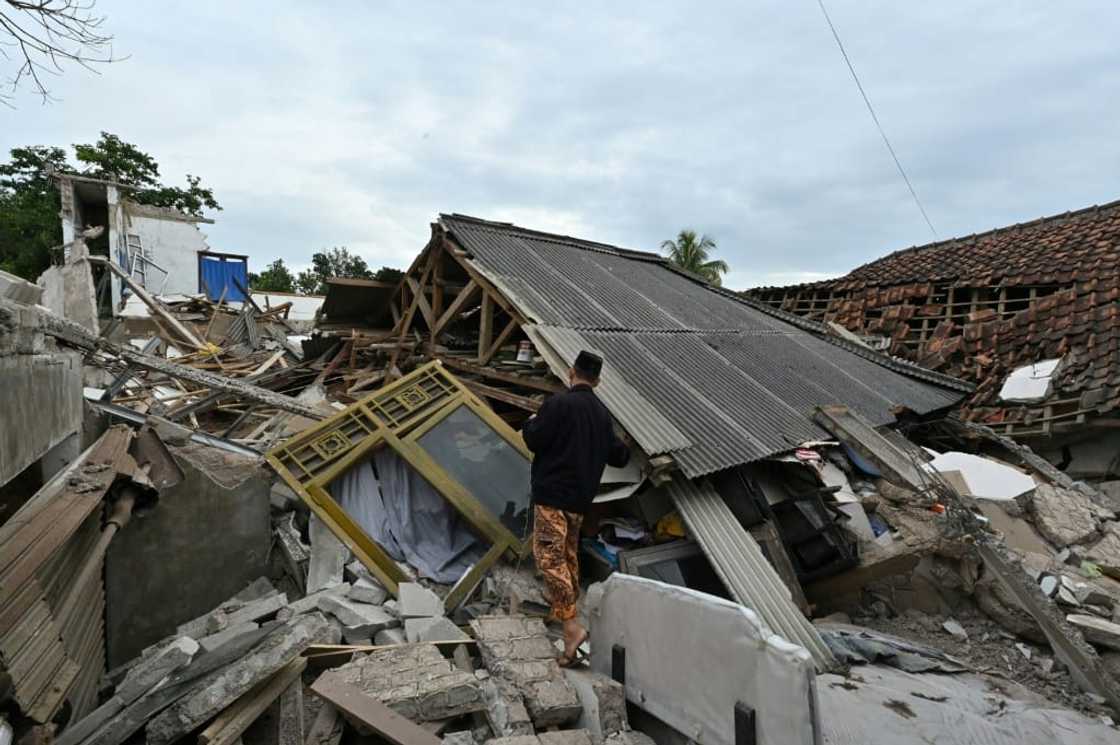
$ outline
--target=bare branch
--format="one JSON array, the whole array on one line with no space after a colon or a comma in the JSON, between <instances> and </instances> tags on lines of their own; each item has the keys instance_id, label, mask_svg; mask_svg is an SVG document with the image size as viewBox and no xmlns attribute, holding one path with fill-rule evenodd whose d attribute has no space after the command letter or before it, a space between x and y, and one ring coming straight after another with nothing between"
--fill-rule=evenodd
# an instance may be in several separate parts
<instances>
[{"instance_id":1,"label":"bare branch","mask_svg":"<svg viewBox=\"0 0 1120 745\"><path fill-rule=\"evenodd\" d=\"M0 0L0 55L17 67L0 89L0 103L12 107L16 91L22 82L27 82L42 98L44 103L53 100L44 79L45 75L60 75L66 63L76 64L96 74L94 65L112 63L122 58L113 57L112 36L99 31L106 18L94 12L96 0Z\"/></svg>"}]
</instances>

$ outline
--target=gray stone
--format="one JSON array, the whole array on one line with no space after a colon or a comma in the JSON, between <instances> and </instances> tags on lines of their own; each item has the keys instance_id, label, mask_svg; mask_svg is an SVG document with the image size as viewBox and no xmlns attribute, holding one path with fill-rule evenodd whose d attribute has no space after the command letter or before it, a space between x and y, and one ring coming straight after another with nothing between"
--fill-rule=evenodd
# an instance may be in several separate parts
<instances>
[{"instance_id":1,"label":"gray stone","mask_svg":"<svg viewBox=\"0 0 1120 745\"><path fill-rule=\"evenodd\" d=\"M331 595L323 595L319 598L318 605L319 609L334 616L346 627L358 627L369 637L379 631L399 624L398 620L377 606L354 602L347 598Z\"/></svg>"},{"instance_id":2,"label":"gray stone","mask_svg":"<svg viewBox=\"0 0 1120 745\"><path fill-rule=\"evenodd\" d=\"M1062 604L1073 607L1078 607L1080 604L1074 593L1064 586L1063 586L1058 589L1058 592L1055 598Z\"/></svg>"},{"instance_id":3,"label":"gray stone","mask_svg":"<svg viewBox=\"0 0 1120 745\"><path fill-rule=\"evenodd\" d=\"M343 570L350 557L349 551L326 525L320 520L316 514L312 513L309 524L309 536L311 544L311 553L305 590L310 594L322 589L339 585L344 581Z\"/></svg>"},{"instance_id":4,"label":"gray stone","mask_svg":"<svg viewBox=\"0 0 1120 745\"><path fill-rule=\"evenodd\" d=\"M342 637L345 644L356 646L373 646L372 638L368 635L363 635L360 631L348 630L345 626L342 631Z\"/></svg>"},{"instance_id":5,"label":"gray stone","mask_svg":"<svg viewBox=\"0 0 1120 745\"><path fill-rule=\"evenodd\" d=\"M415 722L435 721L485 709L480 683L473 674L458 670L433 645L415 644L376 650L357 658L351 662L322 674L342 681L381 701L399 714Z\"/></svg>"},{"instance_id":6,"label":"gray stone","mask_svg":"<svg viewBox=\"0 0 1120 745\"><path fill-rule=\"evenodd\" d=\"M467 640L471 638L445 616L435 618L410 618L405 620L404 625L406 638L410 643L460 640Z\"/></svg>"},{"instance_id":7,"label":"gray stone","mask_svg":"<svg viewBox=\"0 0 1120 745\"><path fill-rule=\"evenodd\" d=\"M269 495L271 507L278 512L287 512L295 509L298 505L300 500L297 494L284 482L278 480L272 484Z\"/></svg>"},{"instance_id":8,"label":"gray stone","mask_svg":"<svg viewBox=\"0 0 1120 745\"><path fill-rule=\"evenodd\" d=\"M1039 581L1039 585L1042 593L1048 597L1053 597L1057 591L1060 583L1058 578L1053 575L1042 575Z\"/></svg>"},{"instance_id":9,"label":"gray stone","mask_svg":"<svg viewBox=\"0 0 1120 745\"><path fill-rule=\"evenodd\" d=\"M1031 496L1035 524L1040 533L1057 548L1088 541L1096 535L1097 526L1092 503L1087 496L1078 490L1061 488L1048 484L1039 484Z\"/></svg>"},{"instance_id":10,"label":"gray stone","mask_svg":"<svg viewBox=\"0 0 1120 745\"><path fill-rule=\"evenodd\" d=\"M949 618L942 624L942 628L947 632L957 638L963 640L967 640L968 636L967 632L961 624L953 618Z\"/></svg>"},{"instance_id":11,"label":"gray stone","mask_svg":"<svg viewBox=\"0 0 1120 745\"><path fill-rule=\"evenodd\" d=\"M380 605L386 601L388 597L388 591L378 583L364 577L360 577L353 584L348 594L349 599L359 602L375 605Z\"/></svg>"},{"instance_id":12,"label":"gray stone","mask_svg":"<svg viewBox=\"0 0 1120 745\"><path fill-rule=\"evenodd\" d=\"M398 600L394 599L388 599L381 606L383 610L399 619L401 617Z\"/></svg>"},{"instance_id":13,"label":"gray stone","mask_svg":"<svg viewBox=\"0 0 1120 745\"><path fill-rule=\"evenodd\" d=\"M395 645L408 643L403 629L399 628L388 628L376 633L373 640L374 644L380 646Z\"/></svg>"},{"instance_id":14,"label":"gray stone","mask_svg":"<svg viewBox=\"0 0 1120 745\"><path fill-rule=\"evenodd\" d=\"M129 705L173 672L188 664L199 650L199 643L188 637L180 637L159 652L143 659L131 669L114 692L124 705Z\"/></svg>"},{"instance_id":15,"label":"gray stone","mask_svg":"<svg viewBox=\"0 0 1120 745\"><path fill-rule=\"evenodd\" d=\"M291 602L288 606L295 616L318 609L318 603L320 598L326 596L345 596L349 591L350 587L349 583L344 583L332 587L323 589L315 593L310 594L301 599Z\"/></svg>"},{"instance_id":16,"label":"gray stone","mask_svg":"<svg viewBox=\"0 0 1120 745\"><path fill-rule=\"evenodd\" d=\"M267 577L258 577L235 595L233 596L232 601L243 603L247 603L279 594L279 591L275 588Z\"/></svg>"},{"instance_id":17,"label":"gray stone","mask_svg":"<svg viewBox=\"0 0 1120 745\"><path fill-rule=\"evenodd\" d=\"M567 724L577 719L583 711L579 696L562 672L556 660L557 650L548 637L543 622L539 619L520 616L490 616L472 620L471 625L485 665L491 674L512 684L523 697L533 723L538 729Z\"/></svg>"},{"instance_id":18,"label":"gray stone","mask_svg":"<svg viewBox=\"0 0 1120 745\"><path fill-rule=\"evenodd\" d=\"M400 615L401 619L444 616L444 605L439 596L419 583L406 582L399 585L398 598Z\"/></svg>"},{"instance_id":19,"label":"gray stone","mask_svg":"<svg viewBox=\"0 0 1120 745\"><path fill-rule=\"evenodd\" d=\"M540 745L540 740L535 734L533 735L524 735L501 737L491 739L486 741L486 745Z\"/></svg>"},{"instance_id":20,"label":"gray stone","mask_svg":"<svg viewBox=\"0 0 1120 745\"><path fill-rule=\"evenodd\" d=\"M577 728L588 730L596 741L600 742L612 733L629 729L625 689L621 684L602 674L579 668L566 668L564 673L579 695L583 710L576 724Z\"/></svg>"},{"instance_id":21,"label":"gray stone","mask_svg":"<svg viewBox=\"0 0 1120 745\"><path fill-rule=\"evenodd\" d=\"M204 637L198 640L199 644L204 651L209 652L219 648L230 640L238 637L247 632L253 631L259 629L259 624L252 622L249 622L239 625L227 628L222 631Z\"/></svg>"},{"instance_id":22,"label":"gray stone","mask_svg":"<svg viewBox=\"0 0 1120 745\"><path fill-rule=\"evenodd\" d=\"M306 745L338 745L344 732L344 719L339 714L338 710L329 702L324 701L321 706L306 736Z\"/></svg>"},{"instance_id":23,"label":"gray stone","mask_svg":"<svg viewBox=\"0 0 1120 745\"><path fill-rule=\"evenodd\" d=\"M1120 625L1097 617L1081 614L1072 614L1067 617L1067 621L1081 632L1087 641L1095 645L1105 647L1114 650L1120 650Z\"/></svg>"},{"instance_id":24,"label":"gray stone","mask_svg":"<svg viewBox=\"0 0 1120 745\"><path fill-rule=\"evenodd\" d=\"M202 680L199 686L177 700L148 722L146 731L148 745L165 745L178 739L196 728L215 715L258 683L274 673L298 655L311 643L337 643L338 637L332 633L332 627L321 614L297 616L291 623L280 625L243 657Z\"/></svg>"}]
</instances>

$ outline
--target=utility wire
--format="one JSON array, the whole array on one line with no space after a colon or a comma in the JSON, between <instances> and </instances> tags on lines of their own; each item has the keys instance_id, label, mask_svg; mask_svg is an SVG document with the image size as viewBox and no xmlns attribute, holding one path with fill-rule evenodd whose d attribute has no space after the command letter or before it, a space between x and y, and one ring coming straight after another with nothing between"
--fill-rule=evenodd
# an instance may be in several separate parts
<instances>
[{"instance_id":1,"label":"utility wire","mask_svg":"<svg viewBox=\"0 0 1120 745\"><path fill-rule=\"evenodd\" d=\"M817 1L847 66L879 133L883 140L896 166L924 219L935 238L939 237L926 211L891 144L860 81L835 27L825 7L823 0Z\"/></svg>"}]
</instances>

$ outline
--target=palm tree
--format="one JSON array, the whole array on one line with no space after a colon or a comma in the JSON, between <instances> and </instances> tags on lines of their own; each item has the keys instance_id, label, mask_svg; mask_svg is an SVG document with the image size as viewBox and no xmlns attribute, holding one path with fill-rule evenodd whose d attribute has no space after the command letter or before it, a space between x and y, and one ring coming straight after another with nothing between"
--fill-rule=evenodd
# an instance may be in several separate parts
<instances>
[{"instance_id":1,"label":"palm tree","mask_svg":"<svg viewBox=\"0 0 1120 745\"><path fill-rule=\"evenodd\" d=\"M716 286L721 285L721 276L729 271L728 265L724 260L709 259L717 247L716 241L707 235L697 236L696 231L685 229L680 231L675 241L666 240L661 243L662 250L667 252L669 260L672 264L684 270L699 276Z\"/></svg>"}]
</instances>

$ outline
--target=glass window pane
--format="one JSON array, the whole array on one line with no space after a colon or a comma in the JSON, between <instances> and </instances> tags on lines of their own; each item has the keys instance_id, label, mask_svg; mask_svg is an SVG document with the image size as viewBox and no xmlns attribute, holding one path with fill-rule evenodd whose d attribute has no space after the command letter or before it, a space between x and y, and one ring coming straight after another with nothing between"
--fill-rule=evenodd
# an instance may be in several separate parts
<instances>
[{"instance_id":1,"label":"glass window pane","mask_svg":"<svg viewBox=\"0 0 1120 745\"><path fill-rule=\"evenodd\" d=\"M465 487L515 535L521 538L525 536L530 500L530 461L517 450L467 406L460 406L416 441L452 477Z\"/></svg>"}]
</instances>

